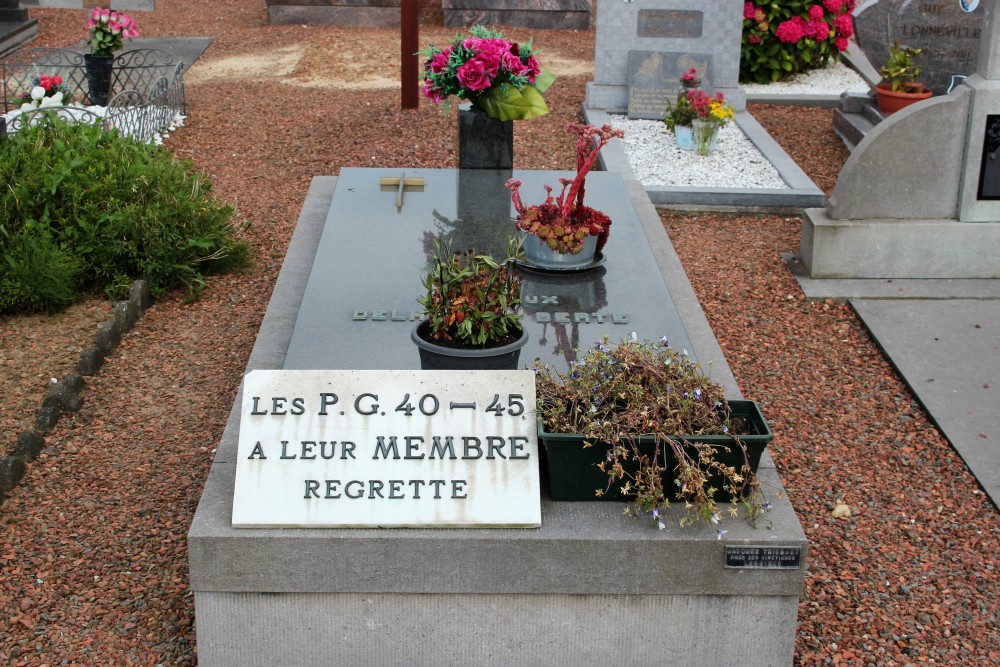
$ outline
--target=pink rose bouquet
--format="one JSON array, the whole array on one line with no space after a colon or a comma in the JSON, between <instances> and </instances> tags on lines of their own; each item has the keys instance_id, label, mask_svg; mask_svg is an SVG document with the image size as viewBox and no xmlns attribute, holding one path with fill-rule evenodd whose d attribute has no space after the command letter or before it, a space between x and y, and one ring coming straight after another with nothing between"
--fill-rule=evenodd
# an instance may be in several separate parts
<instances>
[{"instance_id":1,"label":"pink rose bouquet","mask_svg":"<svg viewBox=\"0 0 1000 667\"><path fill-rule=\"evenodd\" d=\"M555 78L540 67L530 43L520 44L505 39L502 33L492 31L482 26L474 26L469 37L457 35L451 44L442 49L432 45L420 52L425 59L423 94L436 103L447 103L451 96L468 101L491 116L502 121L527 119L545 114L548 110L542 95Z\"/></svg>"},{"instance_id":2,"label":"pink rose bouquet","mask_svg":"<svg viewBox=\"0 0 1000 667\"><path fill-rule=\"evenodd\" d=\"M106 8L95 7L92 11L87 26L89 30L89 41L92 55L109 57L122 48L124 39L131 39L139 35L135 20L123 12L113 11Z\"/></svg>"},{"instance_id":3,"label":"pink rose bouquet","mask_svg":"<svg viewBox=\"0 0 1000 667\"><path fill-rule=\"evenodd\" d=\"M517 179L507 180L506 187L512 192L512 201L518 216L515 224L517 228L544 240L552 251L568 254L578 254L583 248L586 236L598 236L597 251L601 250L607 241L611 220L606 214L584 205L585 178L595 163L600 150L613 138L625 136L623 131L606 124L599 128L592 125L569 124L566 131L576 134L577 164L577 175L572 179L559 179L563 187L558 197L552 197L552 186L545 185L546 199L542 204L524 206L519 190L523 183Z\"/></svg>"}]
</instances>

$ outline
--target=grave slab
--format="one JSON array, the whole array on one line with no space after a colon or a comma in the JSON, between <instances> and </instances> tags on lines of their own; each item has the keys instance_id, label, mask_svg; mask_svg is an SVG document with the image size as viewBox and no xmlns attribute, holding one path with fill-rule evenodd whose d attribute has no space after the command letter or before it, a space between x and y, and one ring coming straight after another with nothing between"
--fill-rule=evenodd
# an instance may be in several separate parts
<instances>
[{"instance_id":1,"label":"grave slab","mask_svg":"<svg viewBox=\"0 0 1000 667\"><path fill-rule=\"evenodd\" d=\"M1000 424L997 419L995 394L1000 383L1000 300L951 300L853 299L851 305L881 346L887 350L892 363L941 431L960 455L995 504L1000 505Z\"/></svg>"},{"instance_id":2,"label":"grave slab","mask_svg":"<svg viewBox=\"0 0 1000 667\"><path fill-rule=\"evenodd\" d=\"M499 256L515 232L509 191L504 186L511 171L408 169L405 176L423 178L426 184L418 191L406 192L402 208L395 207L396 189L379 185L380 176L401 175L398 170L344 168L339 175L336 198L322 238L284 364L287 369L331 368L354 369L380 368L403 369L419 368L417 349L410 341L410 330L424 317L417 300L425 291L421 278L427 269L435 241L446 240L455 250L472 246ZM593 172L587 177L586 204L608 214L613 222L602 266L585 273L522 271L522 301L529 341L521 353L522 364L538 358L565 371L577 356L576 349L589 347L606 335L614 342L634 333L654 341L664 336L678 349L693 349L662 280L656 280L657 267L619 173ZM521 192L526 204L545 200L544 184L559 188L559 177L572 178L573 172L514 171L512 175L525 182ZM364 251L343 253L345 238Z\"/></svg>"},{"instance_id":3,"label":"grave slab","mask_svg":"<svg viewBox=\"0 0 1000 667\"><path fill-rule=\"evenodd\" d=\"M666 531L623 516L621 503L554 503L542 492L542 527L537 529L284 529L235 529L231 524L236 453L240 423L241 386L188 536L191 587L195 593L200 665L295 665L321 662L333 654L344 664L565 664L662 661L665 642L679 664L791 664L799 596L803 587L808 544L767 453L759 471L773 508L757 530L736 519L726 520L724 535L713 525L676 528L682 509L671 510ZM314 179L248 364L248 370L283 367L325 227L339 222L330 203L336 178ZM735 399L739 391L655 212L638 183L630 180L623 189L655 261L643 281L665 280L694 352ZM714 641L696 641L710 625ZM781 555L781 562L766 557L770 550Z\"/></svg>"}]
</instances>

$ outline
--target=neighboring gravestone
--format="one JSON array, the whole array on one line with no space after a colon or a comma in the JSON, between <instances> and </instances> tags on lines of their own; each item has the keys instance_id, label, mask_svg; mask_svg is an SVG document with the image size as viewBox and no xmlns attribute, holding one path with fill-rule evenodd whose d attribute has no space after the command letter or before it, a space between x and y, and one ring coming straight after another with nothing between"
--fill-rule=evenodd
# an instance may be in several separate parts
<instances>
[{"instance_id":1,"label":"neighboring gravestone","mask_svg":"<svg viewBox=\"0 0 1000 667\"><path fill-rule=\"evenodd\" d=\"M935 0L920 2L908 0L874 0L866 4L860 4L854 13L855 28L859 45L877 72L887 61L890 48L897 40L908 46L922 49L923 55L916 61L923 71L918 79L937 94L946 94L959 79L976 71L980 39L983 25L984 7L981 3L971 12L964 11L958 0Z\"/></svg>"},{"instance_id":2,"label":"neighboring gravestone","mask_svg":"<svg viewBox=\"0 0 1000 667\"><path fill-rule=\"evenodd\" d=\"M666 102L676 96L680 74L691 66L698 67L703 89L721 91L737 111L745 109L745 95L738 84L743 3L739 0L639 0L624 3L619 0L598 0L596 29L594 79L587 87L587 108L614 111L628 110L632 117L663 118Z\"/></svg>"},{"instance_id":3,"label":"neighboring gravestone","mask_svg":"<svg viewBox=\"0 0 1000 667\"><path fill-rule=\"evenodd\" d=\"M154 11L154 0L20 0L20 4L25 7L42 8L90 9L96 7L101 7L119 11Z\"/></svg>"},{"instance_id":4,"label":"neighboring gravestone","mask_svg":"<svg viewBox=\"0 0 1000 667\"><path fill-rule=\"evenodd\" d=\"M589 30L591 5L590 0L441 0L443 12L444 25L452 27L465 27L476 24L514 26L539 29L560 29Z\"/></svg>"}]
</instances>

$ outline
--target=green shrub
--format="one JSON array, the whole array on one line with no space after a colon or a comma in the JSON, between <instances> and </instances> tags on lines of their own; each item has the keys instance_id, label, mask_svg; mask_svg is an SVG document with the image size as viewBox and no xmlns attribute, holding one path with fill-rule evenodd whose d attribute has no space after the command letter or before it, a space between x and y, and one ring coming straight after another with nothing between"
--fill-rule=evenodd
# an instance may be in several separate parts
<instances>
[{"instance_id":1,"label":"green shrub","mask_svg":"<svg viewBox=\"0 0 1000 667\"><path fill-rule=\"evenodd\" d=\"M20 241L3 252L4 267L0 287L0 313L23 309L48 310L65 304L65 298L36 298L26 301L24 295L30 291L23 281L33 272L29 269L46 257L63 268L53 268L47 273L73 277L74 296L101 289L114 298L120 297L134 278L145 278L155 296L183 285L194 298L204 285L204 275L244 267L249 261L249 246L235 238L230 221L232 209L211 199L211 183L192 171L189 163L176 162L167 150L139 143L99 127L67 124L56 119L26 128L0 142L0 174L7 186L0 195L0 236Z\"/></svg>"},{"instance_id":2,"label":"green shrub","mask_svg":"<svg viewBox=\"0 0 1000 667\"><path fill-rule=\"evenodd\" d=\"M760 4L745 1L741 55L740 82L768 83L786 78L800 72L823 67L848 47L848 40L854 33L852 14L857 0L774 0Z\"/></svg>"},{"instance_id":3,"label":"green shrub","mask_svg":"<svg viewBox=\"0 0 1000 667\"><path fill-rule=\"evenodd\" d=\"M0 260L0 313L45 311L52 312L72 303L76 295L76 285L79 273L79 264L76 259L62 251L45 230L25 228L15 236L8 236L0 224L0 239L5 250Z\"/></svg>"}]
</instances>

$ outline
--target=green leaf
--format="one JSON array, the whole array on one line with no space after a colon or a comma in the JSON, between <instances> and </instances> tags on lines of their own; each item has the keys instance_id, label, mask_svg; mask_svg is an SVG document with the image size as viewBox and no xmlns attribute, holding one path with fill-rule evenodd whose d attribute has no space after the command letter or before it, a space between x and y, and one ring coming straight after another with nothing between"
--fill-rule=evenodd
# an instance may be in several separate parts
<instances>
[{"instance_id":1,"label":"green leaf","mask_svg":"<svg viewBox=\"0 0 1000 667\"><path fill-rule=\"evenodd\" d=\"M535 89L540 93L545 93L556 79L549 71L543 68L537 76L534 85Z\"/></svg>"},{"instance_id":2,"label":"green leaf","mask_svg":"<svg viewBox=\"0 0 1000 667\"><path fill-rule=\"evenodd\" d=\"M501 121L520 120L541 116L549 111L539 91L530 86L520 90L512 87L507 87L506 94L499 87L490 89L472 100L474 104L491 116Z\"/></svg>"}]
</instances>

